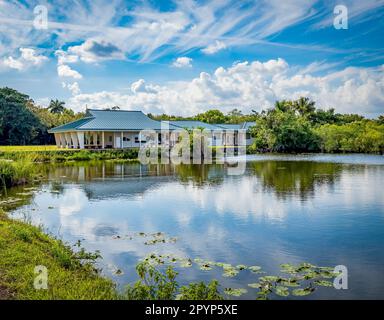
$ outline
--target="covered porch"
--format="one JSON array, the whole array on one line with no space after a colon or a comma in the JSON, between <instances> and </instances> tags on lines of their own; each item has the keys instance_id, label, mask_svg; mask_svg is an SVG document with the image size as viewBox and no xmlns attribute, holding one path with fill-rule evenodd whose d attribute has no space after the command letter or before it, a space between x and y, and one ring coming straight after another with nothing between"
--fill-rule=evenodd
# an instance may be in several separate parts
<instances>
[{"instance_id":1,"label":"covered porch","mask_svg":"<svg viewBox=\"0 0 384 320\"><path fill-rule=\"evenodd\" d=\"M149 143L172 145L172 138L169 132L165 132L163 133L157 132L156 141L150 140L139 131L71 131L69 132L64 132L54 133L56 144L59 148L82 149L111 149L134 148L138 148Z\"/></svg>"}]
</instances>

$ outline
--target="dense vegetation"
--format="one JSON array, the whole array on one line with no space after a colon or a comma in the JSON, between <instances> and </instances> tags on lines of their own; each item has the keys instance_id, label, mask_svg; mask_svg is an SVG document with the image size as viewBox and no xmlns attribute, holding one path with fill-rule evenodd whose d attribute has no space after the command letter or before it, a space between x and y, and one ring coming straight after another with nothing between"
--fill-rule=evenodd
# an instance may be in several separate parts
<instances>
[{"instance_id":1,"label":"dense vegetation","mask_svg":"<svg viewBox=\"0 0 384 320\"><path fill-rule=\"evenodd\" d=\"M53 135L47 132L50 128L78 119L84 115L81 113L75 114L73 111L64 107L64 103L57 100L51 102L48 108L44 108L36 105L28 96L8 87L0 88L0 145L37 145L54 144L54 140Z\"/></svg>"},{"instance_id":2,"label":"dense vegetation","mask_svg":"<svg viewBox=\"0 0 384 320\"><path fill-rule=\"evenodd\" d=\"M34 177L35 167L31 158L23 158L16 161L12 161L8 160L0 159L0 186L4 191L8 187L27 183L31 181Z\"/></svg>"},{"instance_id":3,"label":"dense vegetation","mask_svg":"<svg viewBox=\"0 0 384 320\"><path fill-rule=\"evenodd\" d=\"M315 103L308 98L303 97L297 100L289 100L277 101L274 108L259 113L253 110L251 114L244 114L238 109L234 109L226 114L217 109L212 109L188 118L165 114L159 115L147 114L152 118L158 120L197 120L209 123L241 123L245 121L256 122L251 133L255 140L254 144L249 148L249 152L351 152L384 153L384 119L383 115L374 120L365 118L357 114L339 114L333 109L324 110L316 108ZM53 99L47 108L37 106L28 96L6 87L0 89L0 145L45 145L54 143L53 135L47 133L48 129L77 119L85 115L81 113L75 114L72 110L65 107L64 102ZM116 105L113 109L120 109Z\"/></svg>"},{"instance_id":4,"label":"dense vegetation","mask_svg":"<svg viewBox=\"0 0 384 320\"><path fill-rule=\"evenodd\" d=\"M259 113L255 125L252 129L252 135L255 140L249 151L254 152L260 151L275 152L351 152L384 153L384 126L383 115L375 120L366 119L360 115L352 114L341 114L335 113L334 109L324 110L315 108L315 102L305 98L301 98L293 101L284 101L276 102L275 108Z\"/></svg>"}]
</instances>

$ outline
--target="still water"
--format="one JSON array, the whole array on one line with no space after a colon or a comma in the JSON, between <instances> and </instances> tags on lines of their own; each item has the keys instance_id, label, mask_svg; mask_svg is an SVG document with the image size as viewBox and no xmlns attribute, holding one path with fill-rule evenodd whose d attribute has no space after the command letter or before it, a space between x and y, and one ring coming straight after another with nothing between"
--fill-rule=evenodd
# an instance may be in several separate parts
<instances>
[{"instance_id":1,"label":"still water","mask_svg":"<svg viewBox=\"0 0 384 320\"><path fill-rule=\"evenodd\" d=\"M91 251L100 250L103 259L99 264L105 274L117 282L120 287L137 279L134 268L138 261L151 253L170 254L180 257L200 258L233 264L258 265L269 274L279 274L279 264L308 262L322 266L346 265L349 273L349 290L337 290L333 288L321 288L308 297L312 299L384 298L384 156L353 155L339 156L329 155L283 156L248 156L244 175L230 176L223 165L167 166L146 166L135 164L107 162L50 166L46 168L49 180L34 191L30 201L13 212L13 216L42 226L50 233L71 244L81 239L83 247ZM222 269L203 271L197 267L181 268L176 266L181 283L204 280L218 279L222 287L247 288L247 283L257 282L257 276L248 272L240 272L235 278L222 277ZM136 236L140 233L164 232L168 237L177 237L176 242L145 244L145 237ZM250 288L242 298L255 299L256 290ZM115 275L117 268L124 273Z\"/></svg>"}]
</instances>

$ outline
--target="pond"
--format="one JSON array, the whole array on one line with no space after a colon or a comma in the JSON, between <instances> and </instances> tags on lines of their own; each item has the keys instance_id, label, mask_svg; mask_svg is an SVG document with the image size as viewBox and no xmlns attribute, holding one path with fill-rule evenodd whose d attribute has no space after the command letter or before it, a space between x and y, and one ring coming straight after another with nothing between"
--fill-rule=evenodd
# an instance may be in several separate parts
<instances>
[{"instance_id":1,"label":"pond","mask_svg":"<svg viewBox=\"0 0 384 320\"><path fill-rule=\"evenodd\" d=\"M280 264L308 262L322 266L345 265L348 269L349 281L347 290L321 287L308 297L314 299L384 298L384 157L365 155L304 155L298 156L260 155L247 157L245 174L236 176L228 175L224 165L172 165L146 166L138 164L113 162L79 163L44 166L49 179L36 189L28 201L13 211L12 216L41 225L50 233L71 244L79 240L86 249L91 251L100 250L103 259L98 263L105 274L113 279L121 287L136 280L135 266L139 260L152 253L173 255L179 257L199 258L233 264L258 265L269 274L279 274ZM241 298L254 299L257 295L247 284L257 281L257 276L249 272L241 272L233 277L223 277L221 268L204 271L197 267L183 268L175 264L180 282L219 280L222 287L247 288L248 292ZM150 235L161 231L161 236Z\"/></svg>"}]
</instances>

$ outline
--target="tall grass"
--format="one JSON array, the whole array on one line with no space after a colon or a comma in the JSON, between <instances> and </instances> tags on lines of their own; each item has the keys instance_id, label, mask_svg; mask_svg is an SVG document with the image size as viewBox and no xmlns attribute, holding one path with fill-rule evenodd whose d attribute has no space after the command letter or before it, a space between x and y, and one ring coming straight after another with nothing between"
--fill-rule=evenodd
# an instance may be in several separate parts
<instances>
[{"instance_id":1,"label":"tall grass","mask_svg":"<svg viewBox=\"0 0 384 320\"><path fill-rule=\"evenodd\" d=\"M0 159L6 159L19 160L22 158L31 159L35 162L57 162L74 161L97 160L111 160L115 159L134 160L138 158L138 149L114 149L92 150L68 149L60 149L28 151L14 149L4 150L0 147Z\"/></svg>"},{"instance_id":2,"label":"tall grass","mask_svg":"<svg viewBox=\"0 0 384 320\"><path fill-rule=\"evenodd\" d=\"M21 157L16 160L12 160L0 159L0 184L3 190L12 186L29 183L33 178L36 171L34 163L34 158L31 156L27 157Z\"/></svg>"}]
</instances>

